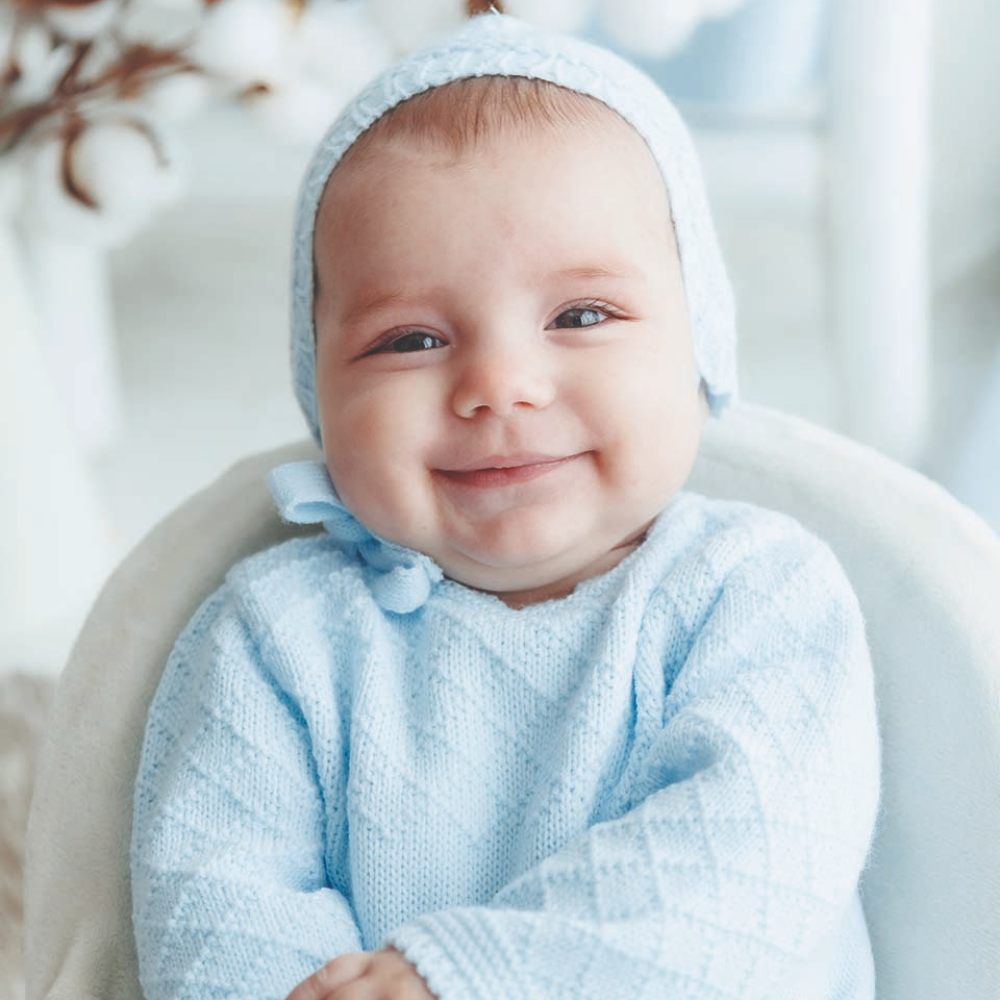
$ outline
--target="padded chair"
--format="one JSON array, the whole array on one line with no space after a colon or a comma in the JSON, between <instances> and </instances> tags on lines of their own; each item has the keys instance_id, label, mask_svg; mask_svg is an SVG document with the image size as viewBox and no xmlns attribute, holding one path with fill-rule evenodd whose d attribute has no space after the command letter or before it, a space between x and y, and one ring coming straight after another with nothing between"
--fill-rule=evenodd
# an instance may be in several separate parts
<instances>
[{"instance_id":1,"label":"padded chair","mask_svg":"<svg viewBox=\"0 0 1000 1000\"><path fill-rule=\"evenodd\" d=\"M874 949L879 1000L996 1000L1000 995L1000 540L986 525L936 485L874 452L799 419L744 404L709 426L689 488L720 498L741 499L789 512L832 545L857 590L868 625L883 746L883 797L873 850L860 882ZM221 582L227 567L243 556L301 531L282 524L270 504L264 473L279 462L318 456L312 443L302 443L244 459L155 527L109 579L85 625L59 682L29 818L26 865L25 938L27 1000L137 1000L141 997L132 929L128 860L132 793L146 713L172 643L199 603Z\"/></svg>"}]
</instances>

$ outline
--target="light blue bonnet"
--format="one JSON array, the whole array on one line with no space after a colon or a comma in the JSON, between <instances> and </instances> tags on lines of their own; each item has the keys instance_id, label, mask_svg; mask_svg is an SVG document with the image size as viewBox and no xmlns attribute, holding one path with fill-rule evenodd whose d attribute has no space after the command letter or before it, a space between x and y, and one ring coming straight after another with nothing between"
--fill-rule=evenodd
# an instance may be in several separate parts
<instances>
[{"instance_id":1,"label":"light blue bonnet","mask_svg":"<svg viewBox=\"0 0 1000 1000\"><path fill-rule=\"evenodd\" d=\"M711 217L701 172L691 136L671 101L652 79L618 55L575 37L557 34L504 14L493 12L471 18L459 31L387 69L354 98L333 123L314 154L299 193L293 239L291 345L295 393L315 441L321 443L315 382L313 256L314 227L321 197L332 170L353 142L373 123L397 104L422 92L461 78L495 75L539 78L600 100L632 125L648 144L667 184L688 306L695 362L713 415L718 416L735 399L737 390L735 316L733 297ZM294 463L271 472L271 488L283 518L300 523L320 523L346 545L357 546L368 567L386 577L385 585L372 586L380 605L403 613L421 605L442 571L429 557L372 535L340 501L322 463Z\"/></svg>"}]
</instances>

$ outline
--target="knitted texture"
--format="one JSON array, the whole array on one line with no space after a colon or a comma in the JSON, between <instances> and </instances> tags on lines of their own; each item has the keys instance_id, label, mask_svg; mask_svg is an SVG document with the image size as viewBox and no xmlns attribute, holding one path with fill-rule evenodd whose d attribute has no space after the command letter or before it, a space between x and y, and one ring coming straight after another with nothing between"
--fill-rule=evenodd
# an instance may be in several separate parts
<instances>
[{"instance_id":1,"label":"knitted texture","mask_svg":"<svg viewBox=\"0 0 1000 1000\"><path fill-rule=\"evenodd\" d=\"M345 108L316 149L299 194L293 240L292 285L292 365L296 395L315 440L321 440L315 385L315 332L313 318L313 246L315 223L320 200L331 171L358 136L396 104L427 90L461 78L494 75L530 77L546 80L600 100L632 125L647 143L661 171L668 190L686 294L696 366L706 388L712 414L719 415L737 394L735 315L733 297L713 225L700 168L691 136L671 101L651 78L616 54L576 38L552 33L503 14L479 15L442 42L411 56L379 76Z\"/></svg>"},{"instance_id":2,"label":"knitted texture","mask_svg":"<svg viewBox=\"0 0 1000 1000\"><path fill-rule=\"evenodd\" d=\"M442 578L442 570L430 556L373 534L340 500L324 463L305 461L284 464L270 472L269 484L280 512L286 521L299 524L322 524L328 532L355 553L369 571L368 582L375 600L383 609L406 614L425 602L434 583Z\"/></svg>"},{"instance_id":3,"label":"knitted texture","mask_svg":"<svg viewBox=\"0 0 1000 1000\"><path fill-rule=\"evenodd\" d=\"M878 814L880 754L871 668L858 601L828 547L784 515L682 491L656 520L643 543L610 571L582 582L569 596L516 609L442 576L407 614L387 610L372 593L373 569L357 546L326 533L290 540L240 562L194 616L169 658L149 712L135 790L131 851L133 917L142 988L147 999L285 998L295 985L337 954L395 944L413 962L439 1000L588 1000L694 998L705 1000L873 1000L873 962L858 890ZM315 482L308 485L321 519L325 501Z\"/></svg>"}]
</instances>

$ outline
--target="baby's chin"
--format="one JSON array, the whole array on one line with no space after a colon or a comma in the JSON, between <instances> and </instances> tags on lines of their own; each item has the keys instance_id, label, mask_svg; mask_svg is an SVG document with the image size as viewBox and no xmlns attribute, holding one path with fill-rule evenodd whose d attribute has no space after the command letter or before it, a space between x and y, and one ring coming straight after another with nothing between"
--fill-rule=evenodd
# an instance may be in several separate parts
<instances>
[{"instance_id":1,"label":"baby's chin","mask_svg":"<svg viewBox=\"0 0 1000 1000\"><path fill-rule=\"evenodd\" d=\"M503 558L489 549L459 555L441 554L436 558L446 577L471 588L493 594L511 606L521 606L568 595L579 583L610 571L641 543L651 521L647 521L620 536L616 536L603 546L590 546L583 544L556 552L544 559L532 558L522 551L520 560L508 551Z\"/></svg>"}]
</instances>

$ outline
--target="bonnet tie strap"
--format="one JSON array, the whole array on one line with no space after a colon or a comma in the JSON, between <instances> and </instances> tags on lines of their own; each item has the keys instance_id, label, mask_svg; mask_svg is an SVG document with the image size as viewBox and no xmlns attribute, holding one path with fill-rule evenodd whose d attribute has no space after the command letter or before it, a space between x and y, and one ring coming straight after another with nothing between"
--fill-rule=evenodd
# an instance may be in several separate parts
<instances>
[{"instance_id":1,"label":"bonnet tie strap","mask_svg":"<svg viewBox=\"0 0 1000 1000\"><path fill-rule=\"evenodd\" d=\"M443 578L442 570L432 558L422 553L386 540L369 531L339 499L324 462L302 461L283 464L269 472L268 483L279 514L287 522L299 524L322 524L325 530L346 548L355 552L367 568L368 583L376 602L385 610L400 614L410 613L426 603L434 584Z\"/></svg>"}]
</instances>

